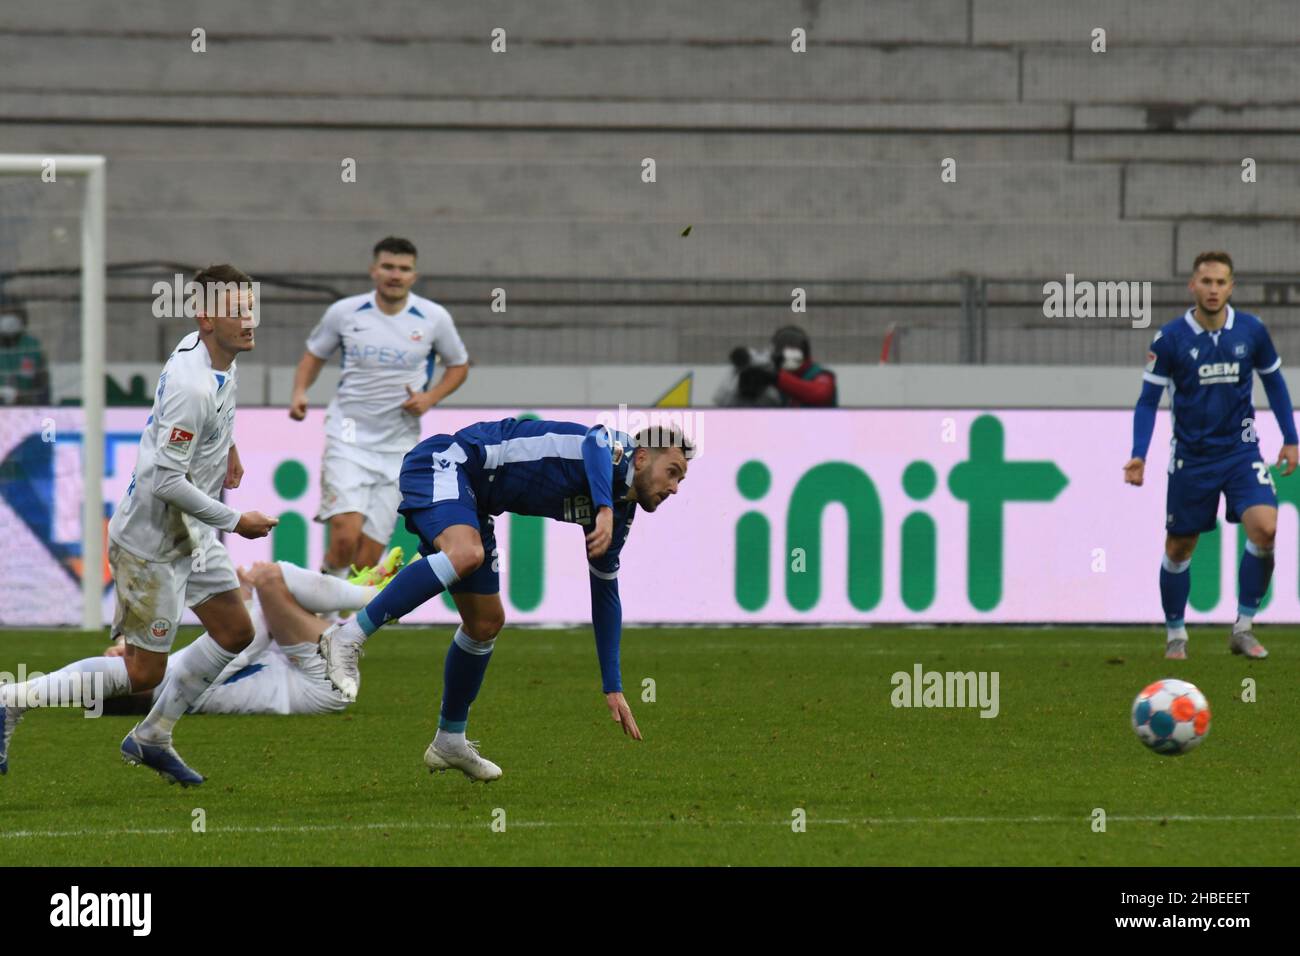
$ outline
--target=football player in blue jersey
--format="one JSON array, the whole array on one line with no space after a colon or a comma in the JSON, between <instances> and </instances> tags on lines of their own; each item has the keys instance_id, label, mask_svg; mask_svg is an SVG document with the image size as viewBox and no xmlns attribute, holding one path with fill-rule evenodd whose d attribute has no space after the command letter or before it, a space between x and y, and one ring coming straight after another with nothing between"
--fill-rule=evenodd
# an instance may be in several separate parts
<instances>
[{"instance_id":1,"label":"football player in blue jersey","mask_svg":"<svg viewBox=\"0 0 1300 956\"><path fill-rule=\"evenodd\" d=\"M419 443L404 458L399 481L406 527L420 538L423 557L408 564L362 612L322 634L320 648L331 681L346 698L355 700L360 679L358 661L363 643L380 627L407 614L444 590L451 592L462 619L447 652L438 732L423 757L431 770L459 769L473 780L496 780L501 768L481 756L465 735L469 709L479 690L497 637L504 624L493 516L504 513L541 516L582 525L586 534L594 634L606 699L613 719L634 739L642 738L622 692L619 658L622 618L617 582L619 556L638 508L651 513L678 490L695 450L691 441L675 428L647 427L633 436L598 425L594 427L565 422L507 419L475 424L450 435L436 435Z\"/></svg>"},{"instance_id":2,"label":"football player in blue jersey","mask_svg":"<svg viewBox=\"0 0 1300 956\"><path fill-rule=\"evenodd\" d=\"M1242 524L1248 538L1239 568L1238 614L1228 643L1232 652L1263 660L1268 652L1253 635L1253 621L1272 576L1278 502L1272 476L1260 450L1252 398L1253 373L1258 373L1284 439L1276 464L1285 466L1284 477L1295 471L1300 453L1292 406L1278 356L1266 328L1257 316L1234 310L1229 303L1234 281L1231 256L1218 251L1197 255L1189 287L1197 304L1158 331L1148 353L1144 383L1135 411L1132 456L1124 467L1125 481L1140 487L1161 393L1168 388L1172 394L1173 435L1168 466L1165 554L1160 573L1160 589L1167 630L1166 659L1186 659L1188 636L1183 619L1190 588L1189 566L1199 535L1216 528L1219 496L1225 496L1227 521Z\"/></svg>"}]
</instances>

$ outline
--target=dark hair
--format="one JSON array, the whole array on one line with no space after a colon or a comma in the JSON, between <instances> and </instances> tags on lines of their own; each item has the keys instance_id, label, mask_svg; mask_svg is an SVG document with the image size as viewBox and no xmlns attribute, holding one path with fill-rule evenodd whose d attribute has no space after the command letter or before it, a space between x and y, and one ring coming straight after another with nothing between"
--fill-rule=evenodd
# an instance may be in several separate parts
<instances>
[{"instance_id":1,"label":"dark hair","mask_svg":"<svg viewBox=\"0 0 1300 956\"><path fill-rule=\"evenodd\" d=\"M780 328L773 334L772 343L774 351L778 352L787 346L799 348L804 354L805 358L811 358L810 340L806 332L798 326L791 325Z\"/></svg>"},{"instance_id":2,"label":"dark hair","mask_svg":"<svg viewBox=\"0 0 1300 956\"><path fill-rule=\"evenodd\" d=\"M377 258L383 252L398 255L409 255L413 257L418 257L415 245L410 241L404 238L389 236L379 241L373 248L373 257Z\"/></svg>"},{"instance_id":3,"label":"dark hair","mask_svg":"<svg viewBox=\"0 0 1300 956\"><path fill-rule=\"evenodd\" d=\"M227 264L215 264L200 270L193 277L192 281L197 284L205 286L209 283L252 283L251 277L233 265Z\"/></svg>"},{"instance_id":4,"label":"dark hair","mask_svg":"<svg viewBox=\"0 0 1300 956\"><path fill-rule=\"evenodd\" d=\"M682 431L671 425L651 425L640 430L633 437L635 448L644 448L655 454L670 448L680 448L687 460L692 459L696 451L696 445Z\"/></svg>"},{"instance_id":5,"label":"dark hair","mask_svg":"<svg viewBox=\"0 0 1300 956\"><path fill-rule=\"evenodd\" d=\"M1225 264L1229 269L1231 275L1234 271L1234 266L1231 256L1225 251L1206 251L1197 255L1193 264L1193 272L1194 274L1202 263L1209 262L1214 262Z\"/></svg>"}]
</instances>

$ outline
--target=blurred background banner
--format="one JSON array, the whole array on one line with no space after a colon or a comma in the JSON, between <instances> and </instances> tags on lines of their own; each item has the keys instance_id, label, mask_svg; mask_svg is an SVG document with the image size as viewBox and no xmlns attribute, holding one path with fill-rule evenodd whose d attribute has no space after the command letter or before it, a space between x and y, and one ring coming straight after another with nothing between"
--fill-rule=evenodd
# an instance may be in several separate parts
<instances>
[{"instance_id":1,"label":"blurred background banner","mask_svg":"<svg viewBox=\"0 0 1300 956\"><path fill-rule=\"evenodd\" d=\"M628 623L1134 622L1159 613L1152 568L1158 563L1165 483L1161 460L1169 439L1168 417L1161 413L1145 486L1125 487L1118 467L1128 456L1132 414L1121 410L764 410L563 408L555 409L447 408L426 416L424 434L453 431L474 422L524 414L627 428L671 421L696 437L701 449L678 496L637 519L622 558L620 589ZM19 625L77 623L81 569L79 409L0 409L0 623ZM325 527L313 520L318 504L323 410L296 424L281 409L244 408L236 432L246 476L227 503L280 516L281 523L269 540L225 539L236 563L280 559L316 568L326 549ZM589 602L581 528L538 518L502 516L496 522L504 604L513 623L561 623L581 620ZM1189 620L1230 620L1234 610L1239 530L1203 535L1196 553ZM104 498L111 511L128 485L145 408L114 408L107 411ZM1270 613L1274 621L1300 621L1295 553L1281 548ZM1281 541L1296 539L1300 478L1278 480ZM455 620L447 603L438 599L408 617L410 623ZM1267 415L1257 424L1266 453L1281 445L1275 422ZM112 616L112 594L102 562L105 622ZM393 540L414 553L417 542L400 527Z\"/></svg>"}]
</instances>

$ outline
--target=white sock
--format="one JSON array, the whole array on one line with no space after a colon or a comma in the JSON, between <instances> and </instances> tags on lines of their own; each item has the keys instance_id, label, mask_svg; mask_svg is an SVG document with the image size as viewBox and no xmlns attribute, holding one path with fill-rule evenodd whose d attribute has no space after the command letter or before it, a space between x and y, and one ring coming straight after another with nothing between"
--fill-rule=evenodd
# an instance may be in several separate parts
<instances>
[{"instance_id":1,"label":"white sock","mask_svg":"<svg viewBox=\"0 0 1300 956\"><path fill-rule=\"evenodd\" d=\"M351 617L341 623L338 630L333 634L333 639L338 641L364 643L368 638L355 617Z\"/></svg>"},{"instance_id":2,"label":"white sock","mask_svg":"<svg viewBox=\"0 0 1300 956\"><path fill-rule=\"evenodd\" d=\"M1177 639L1188 640L1188 634L1185 625L1174 628L1167 629L1167 643Z\"/></svg>"},{"instance_id":3,"label":"white sock","mask_svg":"<svg viewBox=\"0 0 1300 956\"><path fill-rule=\"evenodd\" d=\"M438 728L435 738L435 743L446 750L455 750L464 749L466 742L466 736L464 732L451 732Z\"/></svg>"},{"instance_id":4,"label":"white sock","mask_svg":"<svg viewBox=\"0 0 1300 956\"><path fill-rule=\"evenodd\" d=\"M323 562L320 571L321 574L337 578L346 579L350 574L350 567L346 565L342 567L334 567Z\"/></svg>"},{"instance_id":5,"label":"white sock","mask_svg":"<svg viewBox=\"0 0 1300 956\"><path fill-rule=\"evenodd\" d=\"M324 613L362 608L371 601L378 592L375 588L351 584L340 576L312 572L285 561L279 561L279 566L287 588L296 601L305 609L314 613Z\"/></svg>"},{"instance_id":6,"label":"white sock","mask_svg":"<svg viewBox=\"0 0 1300 956\"><path fill-rule=\"evenodd\" d=\"M1251 630L1253 625L1253 615L1247 615L1239 612L1238 616L1234 624L1233 629L1234 633Z\"/></svg>"},{"instance_id":7,"label":"white sock","mask_svg":"<svg viewBox=\"0 0 1300 956\"><path fill-rule=\"evenodd\" d=\"M0 704L21 709L43 707L89 704L130 693L130 686L125 659L121 657L94 657L73 662L54 672L19 683L0 685Z\"/></svg>"},{"instance_id":8,"label":"white sock","mask_svg":"<svg viewBox=\"0 0 1300 956\"><path fill-rule=\"evenodd\" d=\"M193 642L185 656L172 661L167 676L166 685L156 699L150 712L135 729L136 737L145 742L162 744L170 741L174 725L179 719L220 674L225 667L236 656L219 646L206 632Z\"/></svg>"}]
</instances>

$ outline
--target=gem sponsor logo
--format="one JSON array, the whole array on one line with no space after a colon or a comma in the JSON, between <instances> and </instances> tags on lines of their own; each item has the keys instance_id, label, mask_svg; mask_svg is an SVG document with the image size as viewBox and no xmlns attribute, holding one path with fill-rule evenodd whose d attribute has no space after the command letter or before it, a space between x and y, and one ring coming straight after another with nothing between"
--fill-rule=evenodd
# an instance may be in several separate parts
<instances>
[{"instance_id":1,"label":"gem sponsor logo","mask_svg":"<svg viewBox=\"0 0 1300 956\"><path fill-rule=\"evenodd\" d=\"M1240 375L1240 363L1236 362L1228 363L1209 363L1203 364L1198 367L1199 384L1203 386L1208 385L1226 383L1238 383Z\"/></svg>"}]
</instances>

